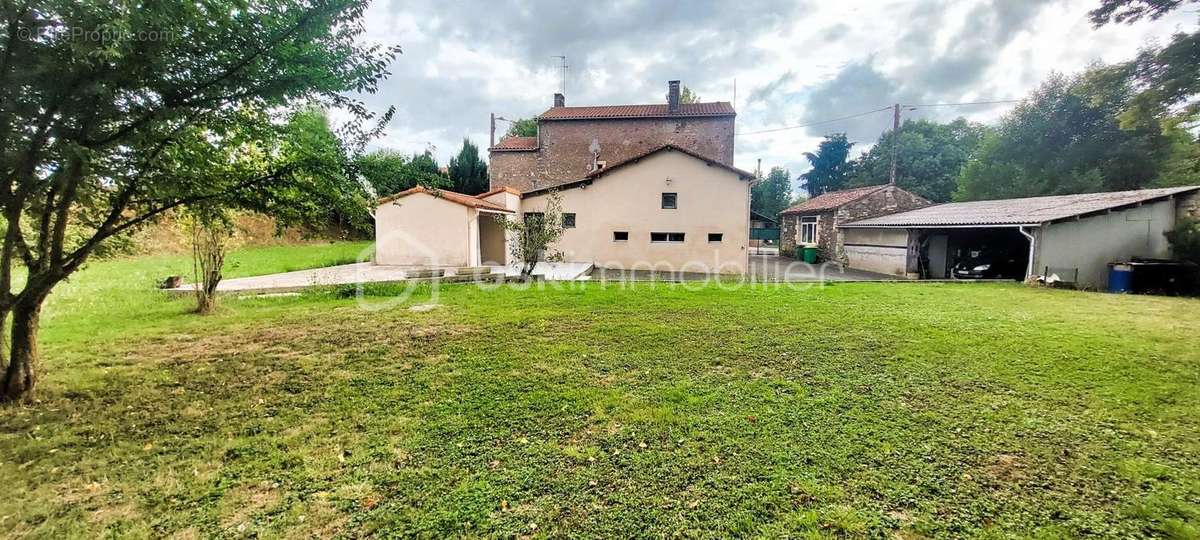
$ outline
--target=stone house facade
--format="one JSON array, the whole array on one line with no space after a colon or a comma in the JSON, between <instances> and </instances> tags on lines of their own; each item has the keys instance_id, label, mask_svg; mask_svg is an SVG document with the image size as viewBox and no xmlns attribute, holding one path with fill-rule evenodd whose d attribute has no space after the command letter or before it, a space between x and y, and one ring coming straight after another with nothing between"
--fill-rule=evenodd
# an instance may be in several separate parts
<instances>
[{"instance_id":1,"label":"stone house facade","mask_svg":"<svg viewBox=\"0 0 1200 540\"><path fill-rule=\"evenodd\" d=\"M666 104L566 107L563 94L554 94L554 106L537 117L538 132L536 137L506 137L489 147L490 189L508 186L525 193L582 179L594 170L638 156L664 145L670 145L691 151L728 166L733 165L735 112L729 102L679 103L680 81L669 81Z\"/></svg>"},{"instance_id":2,"label":"stone house facade","mask_svg":"<svg viewBox=\"0 0 1200 540\"><path fill-rule=\"evenodd\" d=\"M892 185L882 185L857 188L826 193L789 208L780 213L780 255L792 255L797 244L816 244L820 251L820 259L845 264L843 232L838 228L841 224L929 206L931 202L917 195Z\"/></svg>"}]
</instances>

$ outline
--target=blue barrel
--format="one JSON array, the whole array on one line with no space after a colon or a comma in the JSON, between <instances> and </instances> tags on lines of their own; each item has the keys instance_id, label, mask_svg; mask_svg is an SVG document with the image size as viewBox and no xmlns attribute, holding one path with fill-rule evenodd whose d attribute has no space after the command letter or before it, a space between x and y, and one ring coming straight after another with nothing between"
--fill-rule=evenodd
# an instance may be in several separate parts
<instances>
[{"instance_id":1,"label":"blue barrel","mask_svg":"<svg viewBox=\"0 0 1200 540\"><path fill-rule=\"evenodd\" d=\"M1133 267L1127 264L1113 263L1109 265L1108 282L1108 292L1113 293L1127 293L1132 291L1133 287Z\"/></svg>"}]
</instances>

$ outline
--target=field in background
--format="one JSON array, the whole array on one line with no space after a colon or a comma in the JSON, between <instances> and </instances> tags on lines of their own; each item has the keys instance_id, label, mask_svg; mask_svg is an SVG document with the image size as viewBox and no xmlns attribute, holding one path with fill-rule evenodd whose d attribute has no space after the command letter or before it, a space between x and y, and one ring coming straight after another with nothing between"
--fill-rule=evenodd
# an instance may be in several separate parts
<instances>
[{"instance_id":1,"label":"field in background","mask_svg":"<svg viewBox=\"0 0 1200 540\"><path fill-rule=\"evenodd\" d=\"M433 310L408 309L429 300L429 289L392 308L370 312L334 291L245 301L227 297L221 312L208 318L188 314L191 299L169 299L150 289L161 277L190 268L182 256L96 262L52 297L42 333L45 375L37 404L3 409L0 419L0 473L6 484L0 519L7 536L114 536L500 536L585 534L595 536L934 536L1196 536L1200 517L1200 301L966 284L840 284L802 289L763 287L732 290L644 284L632 288L592 283L552 291L443 287ZM231 257L233 277L351 261L367 243L243 250ZM377 286L368 301L383 301L395 289Z\"/></svg>"}]
</instances>

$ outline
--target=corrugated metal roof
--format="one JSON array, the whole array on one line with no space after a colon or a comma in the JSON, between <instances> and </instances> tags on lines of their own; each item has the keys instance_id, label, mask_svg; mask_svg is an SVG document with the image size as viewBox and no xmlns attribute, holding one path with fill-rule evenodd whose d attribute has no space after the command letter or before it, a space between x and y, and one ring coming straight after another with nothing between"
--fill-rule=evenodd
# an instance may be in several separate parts
<instances>
[{"instance_id":1,"label":"corrugated metal roof","mask_svg":"<svg viewBox=\"0 0 1200 540\"><path fill-rule=\"evenodd\" d=\"M791 207L781 212L781 215L797 214L808 212L818 212L833 209L857 200L886 187L886 184L828 192Z\"/></svg>"},{"instance_id":2,"label":"corrugated metal roof","mask_svg":"<svg viewBox=\"0 0 1200 540\"><path fill-rule=\"evenodd\" d=\"M730 116L736 114L731 104L727 102L700 103L680 104L680 110L672 114L668 109L668 104L619 105L605 106L556 107L549 109L540 115L541 120L611 119L618 118L654 118Z\"/></svg>"},{"instance_id":3,"label":"corrugated metal roof","mask_svg":"<svg viewBox=\"0 0 1200 540\"><path fill-rule=\"evenodd\" d=\"M1149 201L1187 192L1200 190L1200 186L1180 187L1028 198L949 203L843 224L842 227L870 227L992 225L1009 225L1038 224Z\"/></svg>"}]
</instances>

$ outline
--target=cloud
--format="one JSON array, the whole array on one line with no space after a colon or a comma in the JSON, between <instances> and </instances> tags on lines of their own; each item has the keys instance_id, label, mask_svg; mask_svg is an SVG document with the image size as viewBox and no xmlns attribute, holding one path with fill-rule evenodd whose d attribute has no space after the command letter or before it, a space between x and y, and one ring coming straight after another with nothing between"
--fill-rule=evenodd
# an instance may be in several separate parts
<instances>
[{"instance_id":1,"label":"cloud","mask_svg":"<svg viewBox=\"0 0 1200 540\"><path fill-rule=\"evenodd\" d=\"M757 0L727 1L618 0L614 3L527 0L510 3L376 0L367 11L365 41L403 45L405 53L390 66L392 74L376 94L360 97L375 111L394 105L398 113L377 146L417 152L432 144L443 163L456 152L464 136L486 145L489 112L513 118L537 115L548 107L561 82L556 55L568 56L567 105L662 102L667 80L679 79L706 100L734 100L734 80L738 88L738 132L745 133L847 116L900 102L913 103L1001 99L1023 96L1052 70L1075 72L1094 59L1119 60L1133 55L1144 40L1196 22L1193 15L1171 15L1159 21L1092 29L1085 16L1095 0L941 0L916 3L843 0L836 3ZM843 131L865 148L890 126L890 114L882 113L807 128L736 137L735 165L751 169L760 157L765 165L805 166L802 153L813 148L824 133ZM905 116L995 118L1005 107L906 110Z\"/></svg>"}]
</instances>

